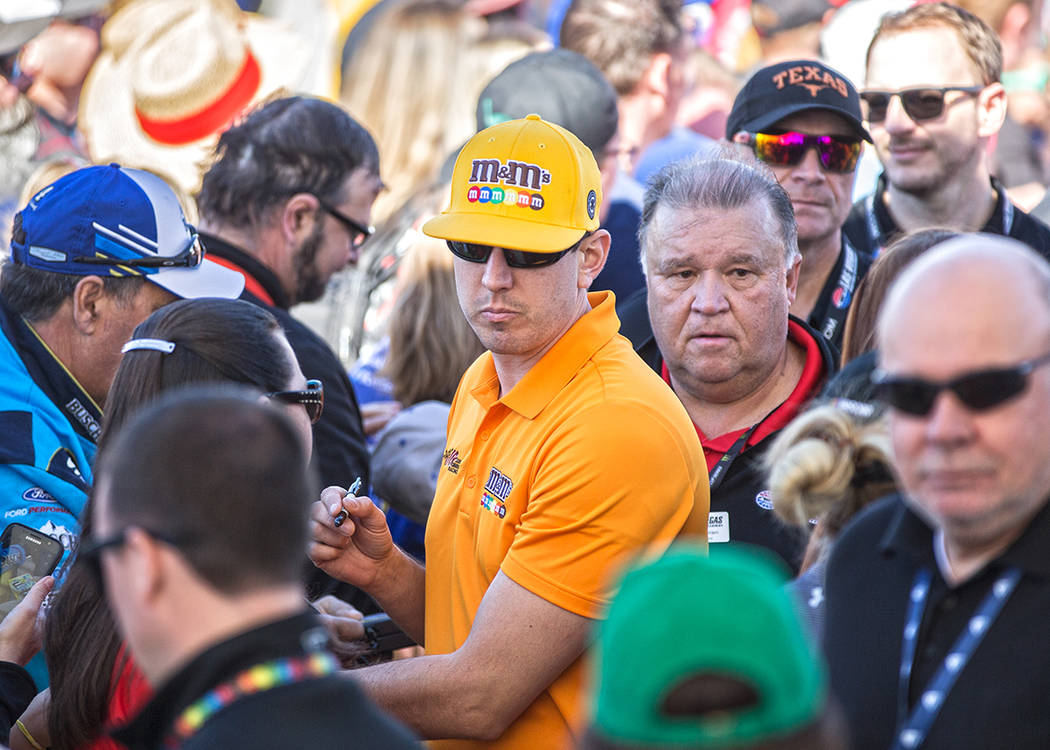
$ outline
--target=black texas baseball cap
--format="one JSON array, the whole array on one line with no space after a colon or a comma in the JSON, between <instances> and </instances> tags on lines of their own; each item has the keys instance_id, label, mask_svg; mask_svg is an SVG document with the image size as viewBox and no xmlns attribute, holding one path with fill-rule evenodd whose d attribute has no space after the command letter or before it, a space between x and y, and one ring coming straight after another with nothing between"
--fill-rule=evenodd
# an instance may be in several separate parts
<instances>
[{"instance_id":1,"label":"black texas baseball cap","mask_svg":"<svg viewBox=\"0 0 1050 750\"><path fill-rule=\"evenodd\" d=\"M742 131L756 132L764 130L783 118L801 111L814 110L830 111L844 118L863 139L871 142L871 136L864 127L858 91L845 75L817 60L792 60L765 67L753 74L736 97L726 125L726 137L731 140L736 133Z\"/></svg>"}]
</instances>

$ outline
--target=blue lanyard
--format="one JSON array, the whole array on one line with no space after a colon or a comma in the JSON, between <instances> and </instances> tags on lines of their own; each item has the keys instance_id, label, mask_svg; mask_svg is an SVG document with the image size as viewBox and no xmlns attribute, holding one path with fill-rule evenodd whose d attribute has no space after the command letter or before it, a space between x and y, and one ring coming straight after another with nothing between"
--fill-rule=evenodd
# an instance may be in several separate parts
<instances>
[{"instance_id":1,"label":"blue lanyard","mask_svg":"<svg viewBox=\"0 0 1050 750\"><path fill-rule=\"evenodd\" d=\"M928 568L918 570L910 592L906 623L903 631L901 668L899 674L898 701L898 729L891 750L913 750L923 743L931 726L958 677L1014 590L1021 576L1021 570L1012 566L997 579L927 685L910 713L907 708L910 679L917 646L918 634L930 589L932 574Z\"/></svg>"}]
</instances>

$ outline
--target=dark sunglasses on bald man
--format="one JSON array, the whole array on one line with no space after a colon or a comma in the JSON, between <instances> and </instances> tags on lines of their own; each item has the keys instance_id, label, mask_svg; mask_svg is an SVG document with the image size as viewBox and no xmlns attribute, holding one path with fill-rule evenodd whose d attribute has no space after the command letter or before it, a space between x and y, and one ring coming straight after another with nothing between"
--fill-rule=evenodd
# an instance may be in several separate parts
<instances>
[{"instance_id":1,"label":"dark sunglasses on bald man","mask_svg":"<svg viewBox=\"0 0 1050 750\"><path fill-rule=\"evenodd\" d=\"M323 413L324 401L323 381L312 379L306 381L306 389L299 390L276 391L265 394L269 398L283 403L303 405L312 424L317 422Z\"/></svg>"},{"instance_id":2,"label":"dark sunglasses on bald man","mask_svg":"<svg viewBox=\"0 0 1050 750\"><path fill-rule=\"evenodd\" d=\"M532 269L552 265L565 255L576 249L592 232L586 232L582 238L567 249L550 253L526 251L502 248L502 252L507 265L513 268L521 268ZM487 262L494 246L450 240L446 240L447 244L451 252L457 257L469 262L482 264Z\"/></svg>"},{"instance_id":3,"label":"dark sunglasses on bald man","mask_svg":"<svg viewBox=\"0 0 1050 750\"><path fill-rule=\"evenodd\" d=\"M795 166L801 162L807 150L815 149L822 168L832 172L852 172L856 166L862 147L862 139L858 137L835 135L810 135L792 131L778 134L758 132L743 132L746 144L752 146L755 154L760 160L775 166Z\"/></svg>"},{"instance_id":4,"label":"dark sunglasses on bald man","mask_svg":"<svg viewBox=\"0 0 1050 750\"><path fill-rule=\"evenodd\" d=\"M870 123L882 123L886 118L890 101L894 96L898 97L905 112L913 121L917 122L939 118L944 111L946 92L959 91L971 96L980 93L985 87L981 85L975 86L954 86L910 88L894 92L890 91L868 90L860 93L865 118Z\"/></svg>"},{"instance_id":5,"label":"dark sunglasses on bald man","mask_svg":"<svg viewBox=\"0 0 1050 750\"><path fill-rule=\"evenodd\" d=\"M871 375L877 397L897 410L916 416L926 416L932 409L940 391L949 390L969 409L978 412L988 410L1006 402L1022 393L1027 388L1029 377L1036 368L1050 363L1050 353L1024 361L1012 367L994 368L970 372L945 381L931 381L915 377L899 377L877 370Z\"/></svg>"}]
</instances>

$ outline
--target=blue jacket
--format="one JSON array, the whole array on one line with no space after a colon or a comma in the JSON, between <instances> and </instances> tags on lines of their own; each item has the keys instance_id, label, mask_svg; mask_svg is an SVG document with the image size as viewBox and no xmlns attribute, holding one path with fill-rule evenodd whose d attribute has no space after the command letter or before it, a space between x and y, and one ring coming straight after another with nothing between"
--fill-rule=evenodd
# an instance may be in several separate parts
<instances>
[{"instance_id":1,"label":"blue jacket","mask_svg":"<svg viewBox=\"0 0 1050 750\"><path fill-rule=\"evenodd\" d=\"M0 297L0 512L3 528L12 523L19 523L59 539L65 550L54 575L60 582L80 528L80 519L92 481L91 466L96 450L95 442L101 429L101 410L25 321L10 310ZM39 654L26 666L40 690L48 685L46 665Z\"/></svg>"},{"instance_id":2,"label":"blue jacket","mask_svg":"<svg viewBox=\"0 0 1050 750\"><path fill-rule=\"evenodd\" d=\"M0 465L0 514L4 526L17 522L59 539L65 549L58 573L59 578L79 530L79 520L91 483L91 468L102 417L100 409L24 320L8 308L0 298Z\"/></svg>"}]
</instances>

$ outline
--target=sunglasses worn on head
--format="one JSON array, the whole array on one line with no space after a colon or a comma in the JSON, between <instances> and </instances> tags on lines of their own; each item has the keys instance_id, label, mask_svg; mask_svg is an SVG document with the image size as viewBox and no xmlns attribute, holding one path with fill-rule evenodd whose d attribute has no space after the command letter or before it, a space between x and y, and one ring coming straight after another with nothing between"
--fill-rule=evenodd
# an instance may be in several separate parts
<instances>
[{"instance_id":1,"label":"sunglasses worn on head","mask_svg":"<svg viewBox=\"0 0 1050 750\"><path fill-rule=\"evenodd\" d=\"M793 131L778 134L745 132L748 144L752 146L756 156L764 162L777 166L794 166L801 162L807 150L811 148L815 149L820 163L823 169L834 172L852 172L856 166L862 147L862 139L857 137L834 135L809 135Z\"/></svg>"},{"instance_id":2,"label":"sunglasses worn on head","mask_svg":"<svg viewBox=\"0 0 1050 750\"><path fill-rule=\"evenodd\" d=\"M128 266L146 268L172 268L177 267L196 268L203 262L205 255L205 250L199 239L198 233L194 229L189 243L183 251L174 256L138 256L131 258L118 258L102 256L77 256L72 259L73 262L92 265L113 266Z\"/></svg>"},{"instance_id":3,"label":"sunglasses worn on head","mask_svg":"<svg viewBox=\"0 0 1050 750\"><path fill-rule=\"evenodd\" d=\"M922 87L905 89L895 92L890 91L868 90L860 93L864 113L868 123L882 123L886 118L890 101L894 96L899 97L905 113L915 122L936 119L944 112L946 92L959 91L971 96L979 93L986 87L982 85L966 86Z\"/></svg>"},{"instance_id":4,"label":"sunglasses worn on head","mask_svg":"<svg viewBox=\"0 0 1050 750\"><path fill-rule=\"evenodd\" d=\"M926 416L932 409L939 393L944 390L950 390L971 411L984 411L1004 403L1023 392L1027 386L1029 377L1035 369L1050 362L1050 353L1038 357L1024 361L1012 367L981 370L963 374L947 381L936 382L914 377L897 377L879 370L871 375L877 397L899 411L916 416Z\"/></svg>"},{"instance_id":5,"label":"sunglasses worn on head","mask_svg":"<svg viewBox=\"0 0 1050 750\"><path fill-rule=\"evenodd\" d=\"M344 227L352 239L352 243L354 247L359 247L365 243L372 235L375 231L374 227L363 225L342 212L338 210L322 199L315 195L322 210L331 216Z\"/></svg>"},{"instance_id":6,"label":"sunglasses worn on head","mask_svg":"<svg viewBox=\"0 0 1050 750\"><path fill-rule=\"evenodd\" d=\"M312 424L317 422L323 413L324 399L323 383L319 380L313 379L306 381L306 390L277 391L265 394L268 398L288 404L300 404L304 406Z\"/></svg>"},{"instance_id":7,"label":"sunglasses worn on head","mask_svg":"<svg viewBox=\"0 0 1050 750\"><path fill-rule=\"evenodd\" d=\"M551 253L525 251L501 248L507 265L513 268L521 268L532 269L552 265L565 255L577 248L591 233L587 232L579 241L567 249ZM451 252L456 256L468 262L483 264L487 262L494 246L450 240L446 240L447 244Z\"/></svg>"}]
</instances>

